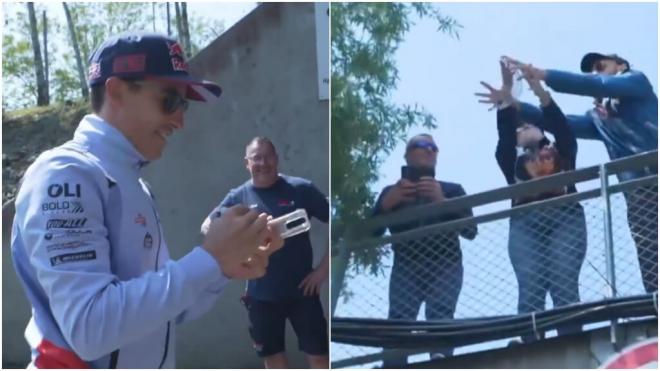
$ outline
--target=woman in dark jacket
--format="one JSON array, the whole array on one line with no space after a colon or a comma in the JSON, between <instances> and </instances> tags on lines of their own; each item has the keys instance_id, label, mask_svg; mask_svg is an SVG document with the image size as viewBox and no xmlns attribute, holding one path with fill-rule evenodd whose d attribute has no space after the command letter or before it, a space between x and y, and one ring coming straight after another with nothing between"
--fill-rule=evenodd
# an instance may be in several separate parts
<instances>
[{"instance_id":1,"label":"woman in dark jacket","mask_svg":"<svg viewBox=\"0 0 660 371\"><path fill-rule=\"evenodd\" d=\"M547 293L552 299L554 307L559 307L580 301L578 285L579 273L585 257L587 243L584 211L578 201L555 205L539 207L521 214L515 214L510 217L509 254L517 279L519 292L518 309L519 314L544 311ZM489 93L478 95L489 99L479 100L483 103L494 103L498 106L497 119L499 139L496 151L496 159L508 183L512 184L575 169L575 161L577 150L577 141L562 112L538 80L525 77L535 95L539 98L543 117L542 127L555 136L555 143L550 142L541 129L531 124L521 123L518 117L519 104L511 95L512 73L502 61L503 88L498 90L483 82ZM576 192L575 185L544 191L538 194L512 200L512 207ZM579 326L566 326L558 328L559 335L580 330ZM523 341L529 341L544 334L532 334L523 335Z\"/></svg>"}]
</instances>

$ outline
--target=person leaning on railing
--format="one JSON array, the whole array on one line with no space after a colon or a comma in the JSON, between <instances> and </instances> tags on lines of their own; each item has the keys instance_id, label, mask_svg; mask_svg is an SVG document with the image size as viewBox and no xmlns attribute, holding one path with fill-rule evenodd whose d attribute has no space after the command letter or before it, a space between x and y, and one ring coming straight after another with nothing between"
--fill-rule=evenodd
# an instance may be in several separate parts
<instances>
[{"instance_id":1,"label":"person leaning on railing","mask_svg":"<svg viewBox=\"0 0 660 371\"><path fill-rule=\"evenodd\" d=\"M403 241L393 243L394 261L390 278L388 319L416 319L422 303L426 303L426 320L453 319L463 280L462 254L460 248L459 234L465 238L474 239L477 233L477 224L472 224L459 230L452 230L422 235ZM420 174L434 174L414 179L400 179L396 184L385 187L378 198L373 212L374 216L381 215L424 204L442 204L445 200L466 195L463 187L459 184L436 180L434 176L437 159L438 149L432 137L427 134L419 134L408 140L405 156L407 167ZM418 218L388 227L392 234L413 230L420 227L472 216L472 212L470 208L457 212L432 217ZM383 364L383 368L400 367L406 363L406 357L387 358ZM452 355L452 347L440 347L430 354L432 358ZM380 236L386 231L384 226L372 234Z\"/></svg>"},{"instance_id":2,"label":"person leaning on railing","mask_svg":"<svg viewBox=\"0 0 660 371\"><path fill-rule=\"evenodd\" d=\"M550 69L541 69L509 58L510 62L546 83L550 87L557 92L594 97L594 108L583 115L567 115L567 121L577 137L583 139L599 140L604 143L611 159L616 159L658 149L658 100L651 83L643 72L631 69L627 60L615 54L588 53L582 59L580 65L582 74ZM657 291L658 275L658 220L657 216L658 204L658 191L657 184L638 187L624 193L626 201L628 222L637 250L642 280L645 290L650 293ZM616 174L620 182L647 176L657 174L657 167L623 172ZM523 119L529 122L538 122L542 115L536 106L521 102L520 114Z\"/></svg>"},{"instance_id":3,"label":"person leaning on railing","mask_svg":"<svg viewBox=\"0 0 660 371\"><path fill-rule=\"evenodd\" d=\"M577 201L545 207L541 207L511 216L508 248L510 257L518 282L518 312L522 314L544 310L546 294L551 295L555 308L580 301L578 285L579 273L586 254L586 224L583 208ZM577 141L562 112L538 80L528 75L524 76L534 93L540 100L544 127L555 136L556 142L552 144L537 126L521 122L518 117L519 104L511 95L513 79L512 72L504 62L500 61L503 83L500 91L482 81L489 92L476 94L484 98L478 102L498 105L497 122L499 138L496 151L496 159L509 185L554 174L563 171L574 170L577 151ZM575 185L544 191L537 194L512 200L512 207L576 192ZM560 335L581 330L578 326L557 328ZM533 334L526 334L521 337L526 342L533 339ZM521 147L523 152L518 157L516 147Z\"/></svg>"}]
</instances>

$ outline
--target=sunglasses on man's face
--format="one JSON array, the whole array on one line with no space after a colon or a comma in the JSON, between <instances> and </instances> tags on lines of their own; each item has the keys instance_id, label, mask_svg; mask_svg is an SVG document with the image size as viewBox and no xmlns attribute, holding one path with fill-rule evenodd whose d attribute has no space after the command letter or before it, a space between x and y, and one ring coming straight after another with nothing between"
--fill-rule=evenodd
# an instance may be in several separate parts
<instances>
[{"instance_id":1,"label":"sunglasses on man's face","mask_svg":"<svg viewBox=\"0 0 660 371\"><path fill-rule=\"evenodd\" d=\"M176 91L170 90L166 90L162 102L162 108L165 114L172 114L176 112L180 107L184 113L187 110L189 106L189 101L183 97Z\"/></svg>"},{"instance_id":2,"label":"sunglasses on man's face","mask_svg":"<svg viewBox=\"0 0 660 371\"><path fill-rule=\"evenodd\" d=\"M185 97L181 96L177 90L172 88L164 88L153 85L143 82L132 81L131 84L136 85L141 87L145 86L149 86L158 89L163 95L161 99L161 108L164 114L172 114L176 112L180 109L184 112L188 109L189 105L188 101Z\"/></svg>"},{"instance_id":3,"label":"sunglasses on man's face","mask_svg":"<svg viewBox=\"0 0 660 371\"><path fill-rule=\"evenodd\" d=\"M410 143L407 148L407 152L408 151L415 149L424 149L429 150L435 153L439 152L438 151L438 147L434 143L427 141L417 141Z\"/></svg>"}]
</instances>

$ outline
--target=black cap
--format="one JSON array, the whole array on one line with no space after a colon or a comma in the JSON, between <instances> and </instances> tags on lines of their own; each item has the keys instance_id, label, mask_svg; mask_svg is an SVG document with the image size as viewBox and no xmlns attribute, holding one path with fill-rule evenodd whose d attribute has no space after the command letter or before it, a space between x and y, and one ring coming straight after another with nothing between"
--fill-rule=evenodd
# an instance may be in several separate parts
<instances>
[{"instance_id":1,"label":"black cap","mask_svg":"<svg viewBox=\"0 0 660 371\"><path fill-rule=\"evenodd\" d=\"M220 96L222 91L221 87L210 81L194 79L188 72L188 66L184 58L183 51L180 45L176 40L160 34L141 32L128 32L107 39L96 49L89 59L88 81L89 87L105 83L110 76L135 79L152 79L170 81L187 85L186 98L199 101L207 101L216 99Z\"/></svg>"},{"instance_id":2,"label":"black cap","mask_svg":"<svg viewBox=\"0 0 660 371\"><path fill-rule=\"evenodd\" d=\"M596 62L600 60L606 59L613 60L620 64L625 64L629 67L628 61L621 57L616 54L604 54L593 52L585 54L581 61L580 67L582 72L589 73L593 71L593 67Z\"/></svg>"}]
</instances>

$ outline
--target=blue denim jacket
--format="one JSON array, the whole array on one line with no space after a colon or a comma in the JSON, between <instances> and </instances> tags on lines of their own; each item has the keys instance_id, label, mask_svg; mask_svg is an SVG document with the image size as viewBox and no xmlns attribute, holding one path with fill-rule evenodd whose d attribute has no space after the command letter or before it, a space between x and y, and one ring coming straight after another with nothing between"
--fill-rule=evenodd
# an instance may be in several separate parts
<instances>
[{"instance_id":1,"label":"blue denim jacket","mask_svg":"<svg viewBox=\"0 0 660 371\"><path fill-rule=\"evenodd\" d=\"M567 119L577 138L599 140L603 141L611 159L615 159L657 149L658 145L658 102L657 97L649 80L642 72L630 70L615 76L598 74L583 74L552 70L546 70L546 82L549 87L558 92L601 98L609 98L603 109L591 109L583 115L567 115ZM521 119L538 125L542 124L542 113L536 106L521 102ZM628 180L649 174L644 171L622 173L618 176L620 180Z\"/></svg>"}]
</instances>

